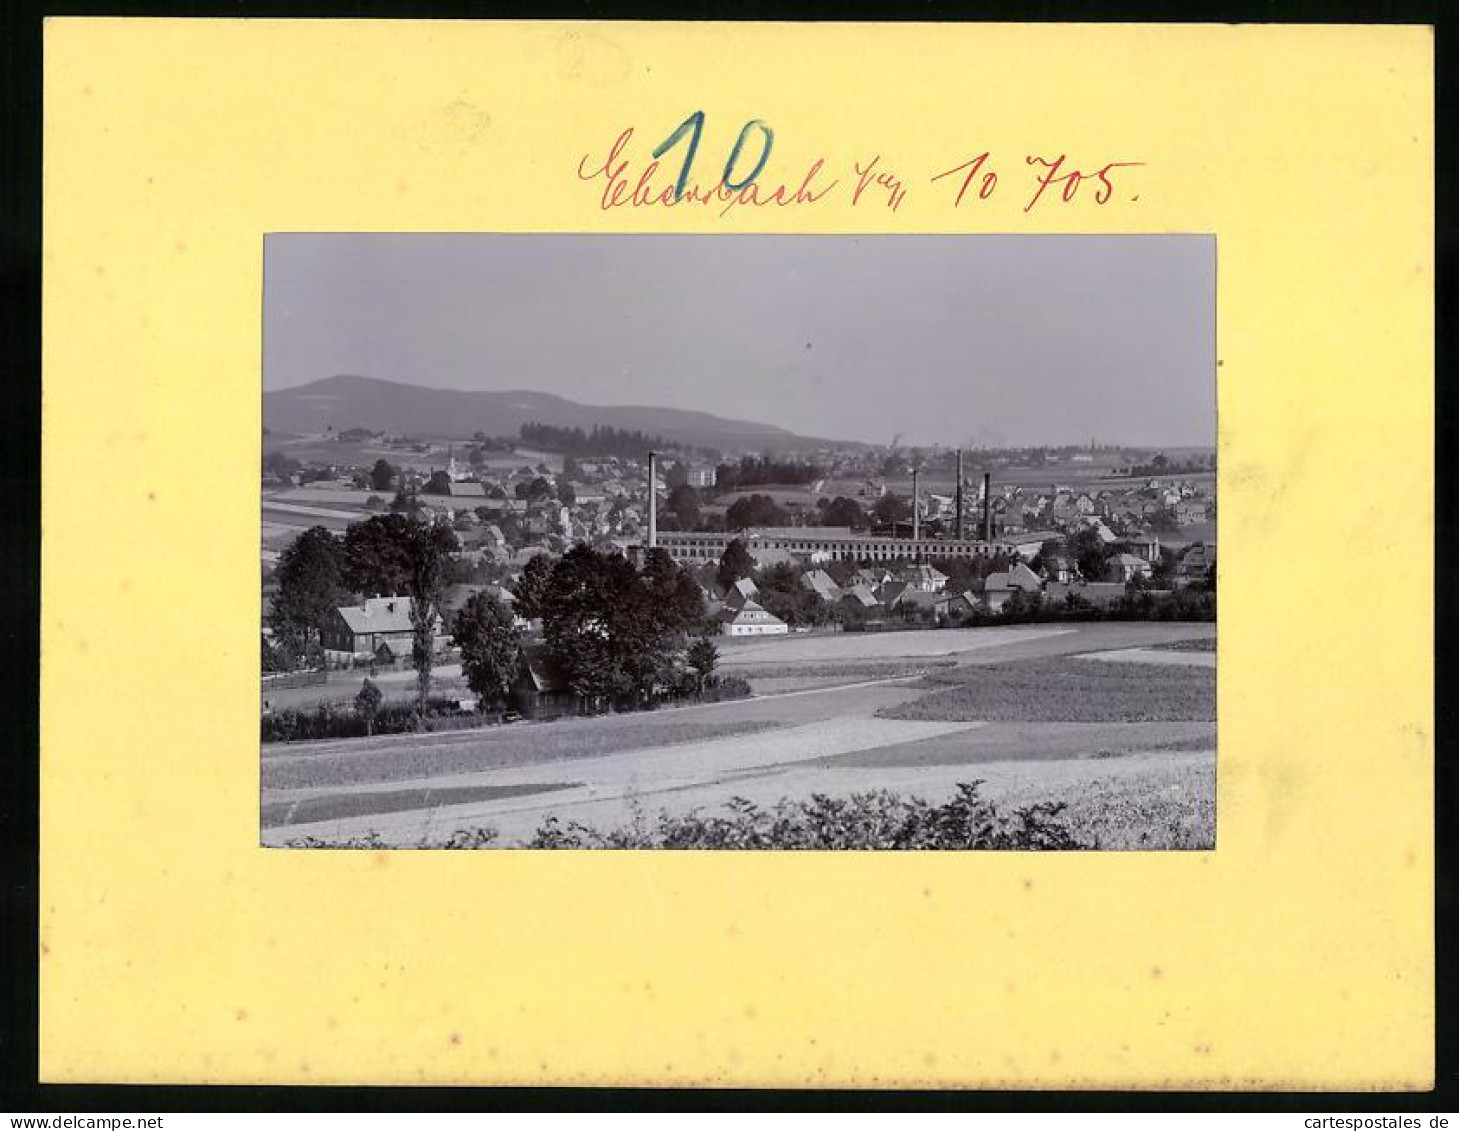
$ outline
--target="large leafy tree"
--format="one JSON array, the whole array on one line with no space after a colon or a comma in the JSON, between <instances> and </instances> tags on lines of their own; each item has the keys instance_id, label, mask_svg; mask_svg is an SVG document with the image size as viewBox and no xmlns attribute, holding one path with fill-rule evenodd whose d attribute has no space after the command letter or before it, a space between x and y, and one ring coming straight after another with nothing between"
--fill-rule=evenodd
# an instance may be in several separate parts
<instances>
[{"instance_id":1,"label":"large leafy tree","mask_svg":"<svg viewBox=\"0 0 1459 1131\"><path fill-rule=\"evenodd\" d=\"M1085 528L1070 536L1066 541L1068 553L1073 557L1081 573L1086 579L1099 580L1103 578L1106 562L1112 552L1093 528Z\"/></svg>"},{"instance_id":2,"label":"large leafy tree","mask_svg":"<svg viewBox=\"0 0 1459 1131\"><path fill-rule=\"evenodd\" d=\"M426 521L413 517L408 520L407 553L410 566L408 590L411 597L412 657L417 676L417 713L418 725L424 718L433 670L435 627L438 621L440 599L447 584L450 555L459 548L459 543L449 525L441 522Z\"/></svg>"},{"instance_id":3,"label":"large leafy tree","mask_svg":"<svg viewBox=\"0 0 1459 1131\"><path fill-rule=\"evenodd\" d=\"M911 516L911 506L909 500L903 496L887 493L877 500L873 512L878 522L889 525L910 520Z\"/></svg>"},{"instance_id":4,"label":"large leafy tree","mask_svg":"<svg viewBox=\"0 0 1459 1131\"><path fill-rule=\"evenodd\" d=\"M798 571L789 564L781 563L762 571L757 578L758 595L756 599L766 610L779 617L792 627L824 623L831 616L819 594L803 585Z\"/></svg>"},{"instance_id":5,"label":"large leafy tree","mask_svg":"<svg viewBox=\"0 0 1459 1131\"><path fill-rule=\"evenodd\" d=\"M407 592L411 573L411 542L410 529L413 519L405 514L392 513L375 516L347 528L344 540L344 580L350 590L366 596L403 594Z\"/></svg>"},{"instance_id":6,"label":"large leafy tree","mask_svg":"<svg viewBox=\"0 0 1459 1131\"><path fill-rule=\"evenodd\" d=\"M388 461L382 457L376 461L370 473L371 486L377 491L384 491L389 489L395 479L396 471Z\"/></svg>"},{"instance_id":7,"label":"large leafy tree","mask_svg":"<svg viewBox=\"0 0 1459 1131\"><path fill-rule=\"evenodd\" d=\"M663 548L657 547L647 551L641 580L647 586L654 614L659 618L667 632L686 632L704 616L704 595L693 576Z\"/></svg>"},{"instance_id":8,"label":"large leafy tree","mask_svg":"<svg viewBox=\"0 0 1459 1131\"><path fill-rule=\"evenodd\" d=\"M350 593L345 581L346 554L336 537L324 527L312 527L301 534L282 552L275 574L278 588L273 600L272 623L277 636L294 655L309 651L311 645L322 644L323 629L332 610L347 602Z\"/></svg>"},{"instance_id":9,"label":"large leafy tree","mask_svg":"<svg viewBox=\"0 0 1459 1131\"><path fill-rule=\"evenodd\" d=\"M674 516L680 530L691 531L697 527L699 519L699 493L693 488L685 483L671 487L666 502L666 511Z\"/></svg>"},{"instance_id":10,"label":"large leafy tree","mask_svg":"<svg viewBox=\"0 0 1459 1131\"><path fill-rule=\"evenodd\" d=\"M760 494L753 494L747 497L736 500L728 509L726 516L726 524L730 529L741 530L755 526L782 526L789 522L788 512L777 504L771 496Z\"/></svg>"},{"instance_id":11,"label":"large leafy tree","mask_svg":"<svg viewBox=\"0 0 1459 1131\"><path fill-rule=\"evenodd\" d=\"M592 700L649 696L656 685L674 679L684 645L689 604L684 586L694 583L670 561L666 570L661 559L651 553L649 567L642 575L622 555L600 552L579 543L555 564L543 601L544 636L548 653L577 694Z\"/></svg>"},{"instance_id":12,"label":"large leafy tree","mask_svg":"<svg viewBox=\"0 0 1459 1131\"><path fill-rule=\"evenodd\" d=\"M472 596L456 618L453 642L461 650L463 670L469 686L483 704L500 704L506 701L520 664L520 636L513 623L512 613L502 602L485 592L478 592Z\"/></svg>"},{"instance_id":13,"label":"large leafy tree","mask_svg":"<svg viewBox=\"0 0 1459 1131\"><path fill-rule=\"evenodd\" d=\"M601 553L579 543L558 560L543 598L544 634L548 655L563 673L573 692L591 701L622 695L631 690L629 646L637 635L631 621L639 616L636 588L637 574L623 557Z\"/></svg>"},{"instance_id":14,"label":"large leafy tree","mask_svg":"<svg viewBox=\"0 0 1459 1131\"><path fill-rule=\"evenodd\" d=\"M545 554L537 554L527 561L516 583L514 594L516 598L515 609L519 615L530 620L544 616L543 602L553 570L552 558Z\"/></svg>"},{"instance_id":15,"label":"large leafy tree","mask_svg":"<svg viewBox=\"0 0 1459 1131\"><path fill-rule=\"evenodd\" d=\"M554 489L550 481L544 477L539 476L529 481L519 481L514 488L514 492L517 498L533 503L544 503L554 498Z\"/></svg>"},{"instance_id":16,"label":"large leafy tree","mask_svg":"<svg viewBox=\"0 0 1459 1131\"><path fill-rule=\"evenodd\" d=\"M722 555L716 575L716 580L721 589L728 589L741 579L751 576L754 569L754 562L743 541L737 538L730 541Z\"/></svg>"},{"instance_id":17,"label":"large leafy tree","mask_svg":"<svg viewBox=\"0 0 1459 1131\"><path fill-rule=\"evenodd\" d=\"M689 646L686 657L689 665L695 673L698 690L701 694L716 670L719 660L719 652L713 641L706 636L700 636Z\"/></svg>"},{"instance_id":18,"label":"large leafy tree","mask_svg":"<svg viewBox=\"0 0 1459 1131\"><path fill-rule=\"evenodd\" d=\"M862 507L852 499L839 495L821 513L822 525L830 527L849 527L855 530L864 529L867 525L867 516Z\"/></svg>"}]
</instances>

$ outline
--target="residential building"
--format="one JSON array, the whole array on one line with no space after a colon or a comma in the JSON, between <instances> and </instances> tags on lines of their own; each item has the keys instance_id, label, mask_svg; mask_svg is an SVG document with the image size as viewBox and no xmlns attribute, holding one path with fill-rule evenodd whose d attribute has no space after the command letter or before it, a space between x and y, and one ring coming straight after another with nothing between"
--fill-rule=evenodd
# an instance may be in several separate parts
<instances>
[{"instance_id":1,"label":"residential building","mask_svg":"<svg viewBox=\"0 0 1459 1131\"><path fill-rule=\"evenodd\" d=\"M1181 583L1204 582L1210 569L1216 564L1216 543L1194 543L1183 551L1176 565L1176 580Z\"/></svg>"},{"instance_id":2,"label":"residential building","mask_svg":"<svg viewBox=\"0 0 1459 1131\"><path fill-rule=\"evenodd\" d=\"M800 580L801 584L815 593L827 602L833 602L839 600L841 589L830 575L821 569L814 569L802 574Z\"/></svg>"},{"instance_id":3,"label":"residential building","mask_svg":"<svg viewBox=\"0 0 1459 1131\"><path fill-rule=\"evenodd\" d=\"M385 659L409 657L413 649L414 632L411 620L412 599L407 596L368 597L361 606L336 607L325 626L322 635L326 658L334 662L375 657ZM437 614L433 629L434 648L439 651L445 644L441 619Z\"/></svg>"},{"instance_id":4,"label":"residential building","mask_svg":"<svg viewBox=\"0 0 1459 1131\"><path fill-rule=\"evenodd\" d=\"M736 608L728 605L720 612L721 634L732 637L788 634L788 624L751 599L745 601Z\"/></svg>"},{"instance_id":5,"label":"residential building","mask_svg":"<svg viewBox=\"0 0 1459 1131\"><path fill-rule=\"evenodd\" d=\"M729 587L723 599L726 606L738 608L751 601L758 595L758 588L755 582L749 578L742 578Z\"/></svg>"},{"instance_id":6,"label":"residential building","mask_svg":"<svg viewBox=\"0 0 1459 1131\"><path fill-rule=\"evenodd\" d=\"M1151 564L1147 559L1126 553L1113 556L1106 561L1106 582L1127 583L1137 576L1150 577L1152 570Z\"/></svg>"},{"instance_id":7,"label":"residential building","mask_svg":"<svg viewBox=\"0 0 1459 1131\"><path fill-rule=\"evenodd\" d=\"M926 593L940 592L944 587L948 579L947 575L929 564L921 563L903 568L898 574L899 580L905 581L915 590Z\"/></svg>"},{"instance_id":8,"label":"residential building","mask_svg":"<svg viewBox=\"0 0 1459 1131\"><path fill-rule=\"evenodd\" d=\"M551 718L575 712L579 706L579 701L559 669L549 661L541 645L524 647L517 676L512 685L510 699L513 708L529 718Z\"/></svg>"},{"instance_id":9,"label":"residential building","mask_svg":"<svg viewBox=\"0 0 1459 1131\"><path fill-rule=\"evenodd\" d=\"M867 610L879 607L878 597L868 585L857 583L843 589L840 599L842 603Z\"/></svg>"},{"instance_id":10,"label":"residential building","mask_svg":"<svg viewBox=\"0 0 1459 1131\"><path fill-rule=\"evenodd\" d=\"M1043 580L1021 561L1015 563L1009 570L992 572L984 579L983 604L991 612L998 612L1017 591L1030 595L1041 592L1043 588Z\"/></svg>"}]
</instances>

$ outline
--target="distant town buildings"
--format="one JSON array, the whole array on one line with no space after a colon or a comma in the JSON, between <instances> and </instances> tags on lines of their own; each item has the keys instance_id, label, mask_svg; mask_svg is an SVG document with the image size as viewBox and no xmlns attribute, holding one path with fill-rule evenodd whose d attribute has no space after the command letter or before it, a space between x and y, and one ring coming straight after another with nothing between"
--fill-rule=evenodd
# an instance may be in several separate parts
<instances>
[{"instance_id":1,"label":"distant town buildings","mask_svg":"<svg viewBox=\"0 0 1459 1131\"><path fill-rule=\"evenodd\" d=\"M693 564L719 561L730 542L738 538L753 555L776 550L792 556L817 555L821 561L877 561L894 562L916 557L977 558L993 557L1002 552L1031 557L1038 553L1044 540L1058 536L1051 532L1022 533L994 540L934 538L915 539L868 535L845 527L759 527L737 532L693 532L659 531L657 543L677 560Z\"/></svg>"}]
</instances>

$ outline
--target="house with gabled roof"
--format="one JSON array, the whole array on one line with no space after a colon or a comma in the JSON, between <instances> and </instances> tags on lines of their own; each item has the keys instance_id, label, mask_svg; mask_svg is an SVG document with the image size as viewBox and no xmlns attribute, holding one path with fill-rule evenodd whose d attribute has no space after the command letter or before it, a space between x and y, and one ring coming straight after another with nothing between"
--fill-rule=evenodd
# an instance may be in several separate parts
<instances>
[{"instance_id":1,"label":"house with gabled roof","mask_svg":"<svg viewBox=\"0 0 1459 1131\"><path fill-rule=\"evenodd\" d=\"M904 599L917 592L915 588L910 582L903 580L887 581L875 591L876 598L881 605L889 610L897 608Z\"/></svg>"},{"instance_id":2,"label":"house with gabled roof","mask_svg":"<svg viewBox=\"0 0 1459 1131\"><path fill-rule=\"evenodd\" d=\"M991 612L998 612L1017 591L1030 595L1043 590L1043 580L1022 561L1017 561L1008 570L991 572L984 580L982 599L984 607Z\"/></svg>"},{"instance_id":3,"label":"house with gabled roof","mask_svg":"<svg viewBox=\"0 0 1459 1131\"><path fill-rule=\"evenodd\" d=\"M723 601L727 607L739 608L747 602L752 601L759 593L758 586L751 578L743 578L737 581L726 590Z\"/></svg>"},{"instance_id":4,"label":"house with gabled roof","mask_svg":"<svg viewBox=\"0 0 1459 1131\"><path fill-rule=\"evenodd\" d=\"M892 572L884 567L874 565L862 567L856 570L849 580L851 586L864 586L871 591L894 578Z\"/></svg>"},{"instance_id":5,"label":"house with gabled roof","mask_svg":"<svg viewBox=\"0 0 1459 1131\"><path fill-rule=\"evenodd\" d=\"M728 605L721 611L719 618L722 634L730 637L777 635L783 635L789 632L787 623L771 613L753 599L747 599L737 607Z\"/></svg>"},{"instance_id":6,"label":"house with gabled roof","mask_svg":"<svg viewBox=\"0 0 1459 1131\"><path fill-rule=\"evenodd\" d=\"M801 575L800 580L801 585L820 596L823 601L832 602L839 600L841 588L826 571L819 569L812 569Z\"/></svg>"},{"instance_id":7,"label":"house with gabled roof","mask_svg":"<svg viewBox=\"0 0 1459 1131\"><path fill-rule=\"evenodd\" d=\"M920 563L905 567L898 571L897 579L905 582L918 591L926 593L937 593L944 587L948 579L947 575L930 564Z\"/></svg>"},{"instance_id":8,"label":"house with gabled roof","mask_svg":"<svg viewBox=\"0 0 1459 1131\"><path fill-rule=\"evenodd\" d=\"M1124 584L1139 576L1148 578L1152 571L1151 563L1144 558L1126 553L1111 556L1105 563L1106 581Z\"/></svg>"},{"instance_id":9,"label":"house with gabled roof","mask_svg":"<svg viewBox=\"0 0 1459 1131\"><path fill-rule=\"evenodd\" d=\"M1216 544L1197 542L1187 547L1181 554L1177 562L1175 574L1177 581L1185 583L1205 581L1209 571L1216 563Z\"/></svg>"},{"instance_id":10,"label":"house with gabled roof","mask_svg":"<svg viewBox=\"0 0 1459 1131\"><path fill-rule=\"evenodd\" d=\"M334 609L327 620L322 635L326 658L336 662L353 659L409 657L413 651L412 598L405 596L368 597L360 606L345 606ZM438 651L445 645L442 618L437 614L434 619L433 634L434 648Z\"/></svg>"},{"instance_id":11,"label":"house with gabled roof","mask_svg":"<svg viewBox=\"0 0 1459 1131\"><path fill-rule=\"evenodd\" d=\"M870 586L859 582L843 589L840 599L841 603L867 610L875 608L879 606L878 598Z\"/></svg>"},{"instance_id":12,"label":"house with gabled roof","mask_svg":"<svg viewBox=\"0 0 1459 1131\"><path fill-rule=\"evenodd\" d=\"M964 592L956 593L945 590L934 596L932 607L935 615L940 619L945 619L970 615L978 608L980 603L977 594L973 592Z\"/></svg>"}]
</instances>

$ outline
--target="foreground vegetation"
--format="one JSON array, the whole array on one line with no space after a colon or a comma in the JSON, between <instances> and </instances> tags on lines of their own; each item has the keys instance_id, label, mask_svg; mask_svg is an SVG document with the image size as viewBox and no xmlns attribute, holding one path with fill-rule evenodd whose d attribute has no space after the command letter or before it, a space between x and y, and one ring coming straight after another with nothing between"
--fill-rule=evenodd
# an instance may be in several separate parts
<instances>
[{"instance_id":1,"label":"foreground vegetation","mask_svg":"<svg viewBox=\"0 0 1459 1131\"><path fill-rule=\"evenodd\" d=\"M877 714L884 718L925 721L1051 722L1121 722L1214 721L1215 717L1215 670L1210 668L1172 665L1128 664L1068 658L966 666L930 675L920 684L933 692L911 702L884 708Z\"/></svg>"},{"instance_id":2,"label":"foreground vegetation","mask_svg":"<svg viewBox=\"0 0 1459 1131\"><path fill-rule=\"evenodd\" d=\"M1217 652L1217 642L1215 637L1197 639L1181 640L1151 645L1153 649L1182 652Z\"/></svg>"},{"instance_id":3,"label":"foreground vegetation","mask_svg":"<svg viewBox=\"0 0 1459 1131\"><path fill-rule=\"evenodd\" d=\"M1061 818L1063 804L1036 803L1005 814L979 795L980 782L960 783L952 799L941 805L884 791L866 792L839 799L819 794L803 801L784 800L765 810L742 798L731 799L720 816L706 816L698 811L677 817L662 812L653 822L641 818L622 828L603 830L549 816L521 847L549 849L920 850L1014 849L1019 850L1070 850L1094 847L1074 836ZM460 830L441 841L416 843L419 848L498 848L494 829ZM389 848L375 833L362 837L336 841L307 837L287 842L289 847Z\"/></svg>"}]
</instances>

